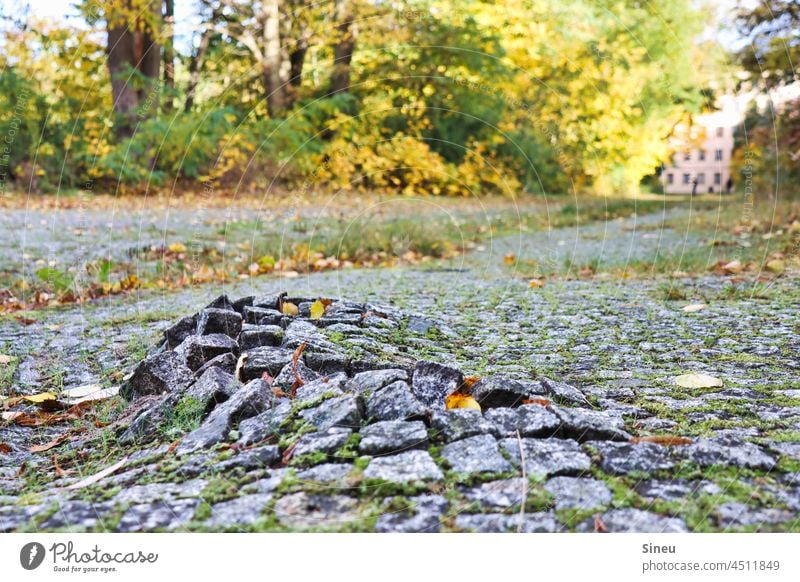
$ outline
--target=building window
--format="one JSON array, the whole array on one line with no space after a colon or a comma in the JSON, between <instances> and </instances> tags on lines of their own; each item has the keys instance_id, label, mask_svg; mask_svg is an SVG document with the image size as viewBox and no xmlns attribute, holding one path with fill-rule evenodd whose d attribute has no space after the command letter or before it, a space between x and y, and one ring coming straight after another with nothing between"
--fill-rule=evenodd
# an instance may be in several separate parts
<instances>
[{"instance_id":1,"label":"building window","mask_svg":"<svg viewBox=\"0 0 800 582\"><path fill-rule=\"evenodd\" d=\"M724 136L724 128L720 127L716 128L716 135L719 139L720 138Z\"/></svg>"},{"instance_id":2,"label":"building window","mask_svg":"<svg viewBox=\"0 0 800 582\"><path fill-rule=\"evenodd\" d=\"M667 182L670 186L671 185L674 183L674 176L671 172L667 174Z\"/></svg>"},{"instance_id":3,"label":"building window","mask_svg":"<svg viewBox=\"0 0 800 582\"><path fill-rule=\"evenodd\" d=\"M690 174L688 173L684 173L683 176L683 184L687 184L687 186L690 182Z\"/></svg>"},{"instance_id":4,"label":"building window","mask_svg":"<svg viewBox=\"0 0 800 582\"><path fill-rule=\"evenodd\" d=\"M704 161L706 157L706 153L705 150L701 150L703 149L699 150L699 161Z\"/></svg>"},{"instance_id":5,"label":"building window","mask_svg":"<svg viewBox=\"0 0 800 582\"><path fill-rule=\"evenodd\" d=\"M717 185L721 184L721 173L715 173L714 176L714 184Z\"/></svg>"},{"instance_id":6,"label":"building window","mask_svg":"<svg viewBox=\"0 0 800 582\"><path fill-rule=\"evenodd\" d=\"M723 150L721 149L716 149L715 152L715 161L722 161L723 159Z\"/></svg>"},{"instance_id":7,"label":"building window","mask_svg":"<svg viewBox=\"0 0 800 582\"><path fill-rule=\"evenodd\" d=\"M691 159L691 151L687 151L684 155L684 160L686 161L690 161Z\"/></svg>"},{"instance_id":8,"label":"building window","mask_svg":"<svg viewBox=\"0 0 800 582\"><path fill-rule=\"evenodd\" d=\"M704 184L705 173L699 173L696 178L697 182L697 184Z\"/></svg>"}]
</instances>

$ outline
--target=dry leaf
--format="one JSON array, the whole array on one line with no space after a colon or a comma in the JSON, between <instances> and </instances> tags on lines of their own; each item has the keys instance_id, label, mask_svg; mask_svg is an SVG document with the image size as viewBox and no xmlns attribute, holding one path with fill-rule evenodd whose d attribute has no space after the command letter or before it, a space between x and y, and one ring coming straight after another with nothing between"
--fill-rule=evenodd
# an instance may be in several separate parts
<instances>
[{"instance_id":1,"label":"dry leaf","mask_svg":"<svg viewBox=\"0 0 800 582\"><path fill-rule=\"evenodd\" d=\"M446 409L466 408L481 411L481 408L477 401L472 396L457 392L447 396L445 401Z\"/></svg>"},{"instance_id":2,"label":"dry leaf","mask_svg":"<svg viewBox=\"0 0 800 582\"><path fill-rule=\"evenodd\" d=\"M469 392L472 388L474 384L480 380L480 376L468 376L464 378L462 385L464 392Z\"/></svg>"},{"instance_id":3,"label":"dry leaf","mask_svg":"<svg viewBox=\"0 0 800 582\"><path fill-rule=\"evenodd\" d=\"M522 400L522 404L533 404L545 407L549 406L553 403L549 399L543 398L530 398Z\"/></svg>"},{"instance_id":4,"label":"dry leaf","mask_svg":"<svg viewBox=\"0 0 800 582\"><path fill-rule=\"evenodd\" d=\"M765 265L766 270L776 274L782 274L785 270L785 262L780 259L773 259L768 261Z\"/></svg>"},{"instance_id":5,"label":"dry leaf","mask_svg":"<svg viewBox=\"0 0 800 582\"><path fill-rule=\"evenodd\" d=\"M238 360L235 368L234 377L241 382L245 381L241 376L241 371L245 362L248 358L248 353L242 353Z\"/></svg>"},{"instance_id":6,"label":"dry leaf","mask_svg":"<svg viewBox=\"0 0 800 582\"><path fill-rule=\"evenodd\" d=\"M281 307L281 311L284 315L295 316L299 315L299 310L297 306L293 303L289 302L282 302Z\"/></svg>"},{"instance_id":7,"label":"dry leaf","mask_svg":"<svg viewBox=\"0 0 800 582\"><path fill-rule=\"evenodd\" d=\"M29 448L29 452L34 453L43 452L51 449L59 445L65 441L69 438L69 434L66 433L59 436L45 444L33 446Z\"/></svg>"},{"instance_id":8,"label":"dry leaf","mask_svg":"<svg viewBox=\"0 0 800 582\"><path fill-rule=\"evenodd\" d=\"M84 402L96 401L110 398L118 394L119 390L119 386L104 388L96 384L89 384L62 391L59 399L65 403L71 405L78 404Z\"/></svg>"},{"instance_id":9,"label":"dry leaf","mask_svg":"<svg viewBox=\"0 0 800 582\"><path fill-rule=\"evenodd\" d=\"M282 456L281 462L283 465L287 465L291 459L294 453L294 451L297 445L297 441L288 447L287 447Z\"/></svg>"},{"instance_id":10,"label":"dry leaf","mask_svg":"<svg viewBox=\"0 0 800 582\"><path fill-rule=\"evenodd\" d=\"M173 243L168 246L168 250L173 253L179 254L180 253L184 253L187 251L187 247L182 243L178 242L179 243Z\"/></svg>"},{"instance_id":11,"label":"dry leaf","mask_svg":"<svg viewBox=\"0 0 800 582\"><path fill-rule=\"evenodd\" d=\"M540 279L531 279L527 285L531 288L540 288L544 286L544 282Z\"/></svg>"},{"instance_id":12,"label":"dry leaf","mask_svg":"<svg viewBox=\"0 0 800 582\"><path fill-rule=\"evenodd\" d=\"M631 439L631 443L642 443L642 442L658 444L664 446L678 446L691 444L693 441L689 438L685 437L671 436L664 435L660 436L655 435L653 436L636 437Z\"/></svg>"},{"instance_id":13,"label":"dry leaf","mask_svg":"<svg viewBox=\"0 0 800 582\"><path fill-rule=\"evenodd\" d=\"M687 305L682 308L682 311L687 312L696 312L704 309L708 306L706 304L698 303L696 304L691 304Z\"/></svg>"},{"instance_id":14,"label":"dry leaf","mask_svg":"<svg viewBox=\"0 0 800 582\"><path fill-rule=\"evenodd\" d=\"M58 457L55 452L53 455L53 463L55 472L58 477L63 477L73 472L74 471L68 470L64 470L60 465L58 461Z\"/></svg>"},{"instance_id":15,"label":"dry leaf","mask_svg":"<svg viewBox=\"0 0 800 582\"><path fill-rule=\"evenodd\" d=\"M594 524L594 531L597 533L606 533L608 530L601 517L601 514L598 513L593 516Z\"/></svg>"},{"instance_id":16,"label":"dry leaf","mask_svg":"<svg viewBox=\"0 0 800 582\"><path fill-rule=\"evenodd\" d=\"M317 320L323 317L325 313L326 309L325 305L319 299L311 305L310 310L310 318L313 320Z\"/></svg>"},{"instance_id":17,"label":"dry leaf","mask_svg":"<svg viewBox=\"0 0 800 582\"><path fill-rule=\"evenodd\" d=\"M28 402L36 404L40 404L52 400L56 400L55 394L48 392L40 393L28 396L24 396L23 399Z\"/></svg>"},{"instance_id":18,"label":"dry leaf","mask_svg":"<svg viewBox=\"0 0 800 582\"><path fill-rule=\"evenodd\" d=\"M12 359L12 357L8 355L4 354L0 354L0 364L4 365L10 363Z\"/></svg>"},{"instance_id":19,"label":"dry leaf","mask_svg":"<svg viewBox=\"0 0 800 582\"><path fill-rule=\"evenodd\" d=\"M118 462L102 470L95 474L81 480L66 487L67 490L73 490L88 487L98 482L104 478L112 474L122 467L127 462L128 458L127 456Z\"/></svg>"},{"instance_id":20,"label":"dry leaf","mask_svg":"<svg viewBox=\"0 0 800 582\"><path fill-rule=\"evenodd\" d=\"M739 260L735 260L722 265L722 269L725 273L730 274L736 274L741 272L744 268L743 264Z\"/></svg>"},{"instance_id":21,"label":"dry leaf","mask_svg":"<svg viewBox=\"0 0 800 582\"><path fill-rule=\"evenodd\" d=\"M509 253L504 256L504 264L508 265L512 265L516 263L516 256L513 254Z\"/></svg>"},{"instance_id":22,"label":"dry leaf","mask_svg":"<svg viewBox=\"0 0 800 582\"><path fill-rule=\"evenodd\" d=\"M8 444L4 443L0 443L0 454L6 454L11 453L12 449Z\"/></svg>"},{"instance_id":23,"label":"dry leaf","mask_svg":"<svg viewBox=\"0 0 800 582\"><path fill-rule=\"evenodd\" d=\"M675 377L674 380L677 385L685 388L702 388L723 387L723 382L719 379L709 375L697 373L690 373Z\"/></svg>"},{"instance_id":24,"label":"dry leaf","mask_svg":"<svg viewBox=\"0 0 800 582\"><path fill-rule=\"evenodd\" d=\"M290 390L290 398L295 398L297 389L305 383L300 376L297 370L298 362L301 355L305 349L307 344L303 341L294 352L292 358L292 369L295 379Z\"/></svg>"}]
</instances>

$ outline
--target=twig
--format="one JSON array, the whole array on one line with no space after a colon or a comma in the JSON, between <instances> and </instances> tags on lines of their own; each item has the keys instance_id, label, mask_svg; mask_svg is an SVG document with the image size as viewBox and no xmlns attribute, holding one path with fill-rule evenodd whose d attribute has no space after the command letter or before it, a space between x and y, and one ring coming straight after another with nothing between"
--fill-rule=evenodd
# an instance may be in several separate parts
<instances>
[{"instance_id":1,"label":"twig","mask_svg":"<svg viewBox=\"0 0 800 582\"><path fill-rule=\"evenodd\" d=\"M525 510L525 504L527 500L528 490L528 483L525 466L526 460L520 432L517 429L517 434L518 446L520 454L520 462L522 477L520 508L519 521L517 530L518 534L522 532Z\"/></svg>"}]
</instances>

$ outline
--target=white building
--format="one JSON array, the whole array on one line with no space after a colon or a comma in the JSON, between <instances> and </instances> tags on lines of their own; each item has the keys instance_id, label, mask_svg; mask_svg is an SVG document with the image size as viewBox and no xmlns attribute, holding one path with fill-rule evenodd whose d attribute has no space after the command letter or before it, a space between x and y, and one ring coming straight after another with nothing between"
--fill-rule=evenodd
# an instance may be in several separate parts
<instances>
[{"instance_id":1,"label":"white building","mask_svg":"<svg viewBox=\"0 0 800 582\"><path fill-rule=\"evenodd\" d=\"M729 109L696 116L691 128L680 125L675 130L671 144L675 152L671 163L664 166L661 176L661 180L665 194L695 194L727 192L731 191L734 185L731 176L731 159L734 147L734 132L740 120L739 115Z\"/></svg>"}]
</instances>

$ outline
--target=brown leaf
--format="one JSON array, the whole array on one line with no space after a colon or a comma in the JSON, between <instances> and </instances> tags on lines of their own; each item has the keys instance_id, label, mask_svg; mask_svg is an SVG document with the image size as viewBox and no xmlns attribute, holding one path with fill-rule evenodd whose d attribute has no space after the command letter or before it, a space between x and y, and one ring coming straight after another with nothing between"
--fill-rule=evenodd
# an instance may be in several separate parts
<instances>
[{"instance_id":1,"label":"brown leaf","mask_svg":"<svg viewBox=\"0 0 800 582\"><path fill-rule=\"evenodd\" d=\"M304 384L304 382L297 372L297 368L299 359L307 345L306 342L302 342L296 349L292 357L292 368L295 379L290 390L290 398L295 398L297 389Z\"/></svg>"},{"instance_id":2,"label":"brown leaf","mask_svg":"<svg viewBox=\"0 0 800 582\"><path fill-rule=\"evenodd\" d=\"M11 453L12 449L8 444L4 443L0 443L0 453L2 454L6 454Z\"/></svg>"},{"instance_id":3,"label":"brown leaf","mask_svg":"<svg viewBox=\"0 0 800 582\"><path fill-rule=\"evenodd\" d=\"M95 474L85 478L66 487L67 490L72 490L84 488L92 485L98 482L104 478L112 474L122 467L127 462L128 458L127 456L111 466L109 466Z\"/></svg>"},{"instance_id":4,"label":"brown leaf","mask_svg":"<svg viewBox=\"0 0 800 582\"><path fill-rule=\"evenodd\" d=\"M63 477L73 472L72 470L64 470L60 465L58 461L58 457L55 452L53 455L53 463L55 472L58 477Z\"/></svg>"},{"instance_id":5,"label":"brown leaf","mask_svg":"<svg viewBox=\"0 0 800 582\"><path fill-rule=\"evenodd\" d=\"M472 387L476 383L480 380L480 376L468 376L463 379L462 389L466 392L471 391Z\"/></svg>"},{"instance_id":6,"label":"brown leaf","mask_svg":"<svg viewBox=\"0 0 800 582\"><path fill-rule=\"evenodd\" d=\"M530 398L522 400L522 404L533 404L545 407L550 406L552 402L548 399L544 398Z\"/></svg>"},{"instance_id":7,"label":"brown leaf","mask_svg":"<svg viewBox=\"0 0 800 582\"><path fill-rule=\"evenodd\" d=\"M281 462L283 465L287 465L291 459L294 453L294 451L297 445L297 441L287 448L284 452L282 456Z\"/></svg>"},{"instance_id":8,"label":"brown leaf","mask_svg":"<svg viewBox=\"0 0 800 582\"><path fill-rule=\"evenodd\" d=\"M38 321L34 319L23 317L25 316L14 316L15 320L22 325L26 326L38 323Z\"/></svg>"},{"instance_id":9,"label":"brown leaf","mask_svg":"<svg viewBox=\"0 0 800 582\"><path fill-rule=\"evenodd\" d=\"M594 531L597 533L606 533L608 530L601 517L601 514L598 513L593 516L594 518Z\"/></svg>"},{"instance_id":10,"label":"brown leaf","mask_svg":"<svg viewBox=\"0 0 800 582\"><path fill-rule=\"evenodd\" d=\"M662 435L654 435L652 436L636 437L632 438L630 442L635 443L642 443L644 442L658 444L664 446L674 446L687 445L693 443L692 439L685 437Z\"/></svg>"},{"instance_id":11,"label":"brown leaf","mask_svg":"<svg viewBox=\"0 0 800 582\"><path fill-rule=\"evenodd\" d=\"M69 433L65 433L44 444L40 445L33 446L29 448L29 452L34 453L43 452L51 449L59 445L65 441L69 438Z\"/></svg>"}]
</instances>

